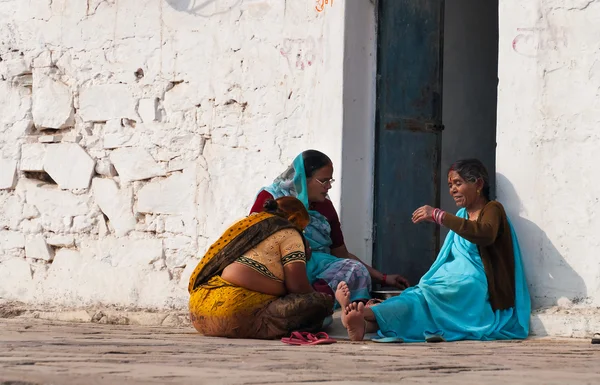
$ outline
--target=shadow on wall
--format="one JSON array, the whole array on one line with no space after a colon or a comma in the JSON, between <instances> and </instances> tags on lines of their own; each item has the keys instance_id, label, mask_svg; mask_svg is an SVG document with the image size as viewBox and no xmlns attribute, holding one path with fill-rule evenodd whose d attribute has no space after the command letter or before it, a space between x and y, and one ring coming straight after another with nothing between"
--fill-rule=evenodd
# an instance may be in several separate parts
<instances>
[{"instance_id":1,"label":"shadow on wall","mask_svg":"<svg viewBox=\"0 0 600 385\"><path fill-rule=\"evenodd\" d=\"M242 4L243 0L170 0L166 0L167 4L177 11L184 12L204 17L208 17L229 12L234 8Z\"/></svg>"},{"instance_id":2,"label":"shadow on wall","mask_svg":"<svg viewBox=\"0 0 600 385\"><path fill-rule=\"evenodd\" d=\"M518 195L510 181L504 175L497 173L496 179L498 195L502 197L501 203L505 206L507 213L515 228L521 248L524 267L527 275L532 303L532 310L554 306L569 307L585 301L587 297L587 288L582 278L571 267L552 243L543 230L534 223L520 216L521 213L528 211L523 207Z\"/></svg>"}]
</instances>

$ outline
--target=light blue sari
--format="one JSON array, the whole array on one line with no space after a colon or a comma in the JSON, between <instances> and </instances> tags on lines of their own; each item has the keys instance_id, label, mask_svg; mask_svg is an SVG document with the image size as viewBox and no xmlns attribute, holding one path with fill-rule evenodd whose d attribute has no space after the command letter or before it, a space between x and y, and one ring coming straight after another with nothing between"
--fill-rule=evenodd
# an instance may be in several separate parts
<instances>
[{"instance_id":1,"label":"light blue sari","mask_svg":"<svg viewBox=\"0 0 600 385\"><path fill-rule=\"evenodd\" d=\"M275 199L285 196L292 196L298 198L308 210L310 215L310 222L304 232L312 250L312 257L307 263L307 274L311 284L318 280L325 280L334 293L340 281L344 281L348 284L351 294L351 300L370 299L371 278L365 266L355 260L338 258L330 254L330 248L332 241L330 236L331 230L330 224L324 216L317 211L309 209L307 182L302 154L295 158L292 165L269 186L261 189L270 193Z\"/></svg>"},{"instance_id":2,"label":"light blue sari","mask_svg":"<svg viewBox=\"0 0 600 385\"><path fill-rule=\"evenodd\" d=\"M515 263L515 306L509 309L493 311L489 299L487 280L482 262L476 245L450 231L436 260L430 269L421 279L418 285L407 289L399 296L391 298L372 308L380 328L379 332L380 336L401 338L406 342L421 342L431 337L441 337L447 341L466 340L484 340L523 339L528 336L531 307L529 293L521 259L521 254L516 234L509 221L513 244ZM462 218L467 218L466 210L462 208L456 215Z\"/></svg>"}]
</instances>

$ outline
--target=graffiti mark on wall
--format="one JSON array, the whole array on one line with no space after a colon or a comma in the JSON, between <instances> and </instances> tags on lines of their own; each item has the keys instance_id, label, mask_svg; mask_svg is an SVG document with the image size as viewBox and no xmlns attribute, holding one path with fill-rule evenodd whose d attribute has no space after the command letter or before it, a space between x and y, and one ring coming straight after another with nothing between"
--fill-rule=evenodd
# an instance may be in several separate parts
<instances>
[{"instance_id":1,"label":"graffiti mark on wall","mask_svg":"<svg viewBox=\"0 0 600 385\"><path fill-rule=\"evenodd\" d=\"M517 28L518 35L512 40L512 49L517 53L523 56L535 58L540 52L544 51L557 50L561 48L566 48L568 45L567 33L565 28L554 28L550 29L542 28Z\"/></svg>"},{"instance_id":2,"label":"graffiti mark on wall","mask_svg":"<svg viewBox=\"0 0 600 385\"><path fill-rule=\"evenodd\" d=\"M167 4L177 11L184 12L195 15L205 17L209 17L217 15L224 14L241 5L244 0L170 0L166 0Z\"/></svg>"},{"instance_id":3,"label":"graffiti mark on wall","mask_svg":"<svg viewBox=\"0 0 600 385\"><path fill-rule=\"evenodd\" d=\"M324 11L326 5L334 6L333 5L334 0L316 0L316 4L315 8L317 12L323 12L323 9Z\"/></svg>"},{"instance_id":4,"label":"graffiti mark on wall","mask_svg":"<svg viewBox=\"0 0 600 385\"><path fill-rule=\"evenodd\" d=\"M280 49L280 53L287 61L290 68L295 67L296 69L303 70L307 67L314 65L318 54L318 46L313 37L309 37L305 39L292 39L288 38L284 39Z\"/></svg>"}]
</instances>

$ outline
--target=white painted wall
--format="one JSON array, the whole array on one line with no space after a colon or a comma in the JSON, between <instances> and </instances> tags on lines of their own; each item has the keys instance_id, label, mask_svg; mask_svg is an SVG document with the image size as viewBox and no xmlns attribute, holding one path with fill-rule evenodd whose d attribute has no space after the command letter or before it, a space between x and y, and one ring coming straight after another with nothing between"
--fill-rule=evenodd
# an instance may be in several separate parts
<instances>
[{"instance_id":1,"label":"white painted wall","mask_svg":"<svg viewBox=\"0 0 600 385\"><path fill-rule=\"evenodd\" d=\"M349 249L369 261L371 229L374 103L375 7L372 2L337 2L318 13L312 1L191 0L137 1L130 0L29 2L4 0L0 6L0 68L0 299L59 306L116 305L131 308L185 308L187 277L208 244L232 221L246 213L258 189L279 174L299 152L310 146L325 151L333 158L339 183L331 190L335 204L339 207ZM580 335L591 330L587 318L565 318L566 311L595 317L600 303L600 266L596 257L600 228L597 212L599 196L597 159L600 85L600 3L586 0L540 0L528 3L506 0L500 1L500 27L497 176L499 198L505 205L519 233L535 308L561 305L536 325L551 334ZM57 184L38 179L44 169Z\"/></svg>"},{"instance_id":2,"label":"white painted wall","mask_svg":"<svg viewBox=\"0 0 600 385\"><path fill-rule=\"evenodd\" d=\"M188 276L207 247L228 224L247 213L260 187L271 182L303 150L312 146L328 153L337 165L341 165L344 2L338 2L317 13L314 1L222 0L71 0L37 1L5 0L0 2L0 147L0 299L59 306L117 305L132 308L186 308ZM44 170L57 184L38 179ZM339 203L339 186L331 192L335 202Z\"/></svg>"},{"instance_id":3,"label":"white painted wall","mask_svg":"<svg viewBox=\"0 0 600 385\"><path fill-rule=\"evenodd\" d=\"M343 87L343 127L341 188L343 192L341 198L340 213L345 240L349 251L368 263L372 263L373 241L373 197L374 175L376 72L377 41L376 20L376 2L366 1L347 1L345 6L344 74Z\"/></svg>"},{"instance_id":4,"label":"white painted wall","mask_svg":"<svg viewBox=\"0 0 600 385\"><path fill-rule=\"evenodd\" d=\"M502 0L500 6L499 94L497 166L498 198L506 207L519 235L535 308L558 306L554 311L562 316L559 327L551 327L551 333L574 333L572 325L580 325L579 334L597 317L600 303L600 265L598 259L600 224L599 210L600 188L599 148L600 100L600 2L585 0L541 0L530 2ZM580 318L565 321L564 314L570 312ZM572 309L586 309L588 312L578 312Z\"/></svg>"}]
</instances>

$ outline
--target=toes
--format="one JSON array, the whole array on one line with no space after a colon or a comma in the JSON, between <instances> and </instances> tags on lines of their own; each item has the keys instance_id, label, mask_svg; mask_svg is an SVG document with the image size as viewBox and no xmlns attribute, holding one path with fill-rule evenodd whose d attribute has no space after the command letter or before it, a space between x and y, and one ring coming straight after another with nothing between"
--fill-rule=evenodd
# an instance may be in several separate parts
<instances>
[{"instance_id":1,"label":"toes","mask_svg":"<svg viewBox=\"0 0 600 385\"><path fill-rule=\"evenodd\" d=\"M365 305L361 302L357 303L356 302L352 302L346 306L344 310L346 315L350 313L351 312L356 311L362 313L364 309Z\"/></svg>"}]
</instances>

